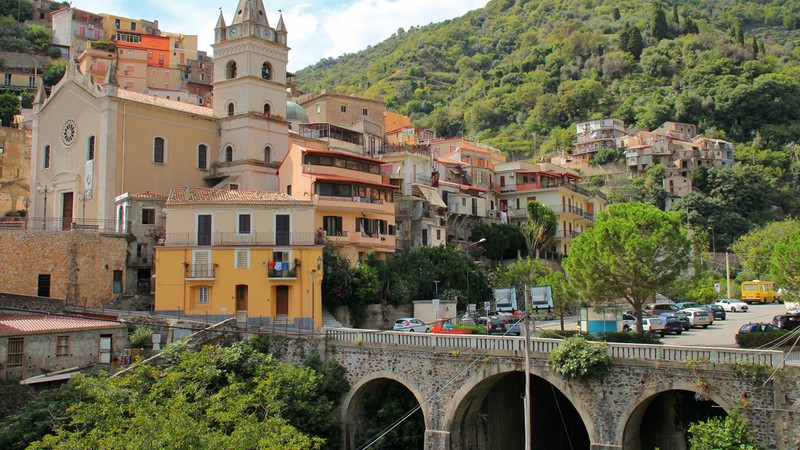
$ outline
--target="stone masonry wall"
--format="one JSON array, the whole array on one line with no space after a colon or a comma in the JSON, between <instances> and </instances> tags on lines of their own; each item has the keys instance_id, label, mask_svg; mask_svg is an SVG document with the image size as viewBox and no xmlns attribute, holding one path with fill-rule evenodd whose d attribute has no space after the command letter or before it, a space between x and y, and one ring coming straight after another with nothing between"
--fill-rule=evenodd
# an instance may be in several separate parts
<instances>
[{"instance_id":1,"label":"stone masonry wall","mask_svg":"<svg viewBox=\"0 0 800 450\"><path fill-rule=\"evenodd\" d=\"M615 360L608 375L600 379L587 381L567 379L553 372L547 364L546 354L532 354L531 373L549 382L569 399L584 419L594 449L619 448L624 445L622 433L630 418L649 404L649 399L662 392L688 391L710 399L728 411L737 406L742 408L759 440L770 448L785 449L796 448L800 442L800 422L794 419L800 412L800 369L788 365L766 387L737 372L728 364L696 363L662 363L640 360ZM476 350L453 351L395 346L387 347L359 342L325 341L305 338L299 340L283 339L271 341L277 357L287 362L298 363L303 356L313 351L319 351L324 360L334 359L346 368L348 379L352 387L342 408L346 411L356 389L371 380L386 378L400 382L419 398L424 399L435 396L437 400L423 404L426 427L426 449L451 449L452 416L459 406L473 401L475 393L483 389L480 385L495 376L513 371L524 372L524 358L510 350L506 356L479 356ZM461 371L472 363L468 371Z\"/></svg>"},{"instance_id":2,"label":"stone masonry wall","mask_svg":"<svg viewBox=\"0 0 800 450\"><path fill-rule=\"evenodd\" d=\"M77 305L89 307L101 307L114 297L113 288L113 270L125 271L127 241L125 236L107 235L92 232L32 231L5 231L0 234L0 292L36 296L38 291L38 274L51 274L50 298L63 299L67 305Z\"/></svg>"}]
</instances>

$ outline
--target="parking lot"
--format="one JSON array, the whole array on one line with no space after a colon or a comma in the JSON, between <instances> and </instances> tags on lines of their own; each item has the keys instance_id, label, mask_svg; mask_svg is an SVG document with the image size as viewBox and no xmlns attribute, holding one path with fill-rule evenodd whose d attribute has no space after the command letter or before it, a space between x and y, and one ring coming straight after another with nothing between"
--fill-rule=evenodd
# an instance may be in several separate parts
<instances>
[{"instance_id":1,"label":"parking lot","mask_svg":"<svg viewBox=\"0 0 800 450\"><path fill-rule=\"evenodd\" d=\"M717 347L736 347L735 336L741 325L752 322L771 322L774 315L785 313L786 309L783 304L754 304L749 306L749 312L727 313L727 320L716 320L706 329L694 328L679 335L668 335L661 339L663 343L669 345ZM560 324L558 320L537 322L535 327L546 329L560 329ZM575 316L565 319L565 329L576 329L577 324Z\"/></svg>"}]
</instances>

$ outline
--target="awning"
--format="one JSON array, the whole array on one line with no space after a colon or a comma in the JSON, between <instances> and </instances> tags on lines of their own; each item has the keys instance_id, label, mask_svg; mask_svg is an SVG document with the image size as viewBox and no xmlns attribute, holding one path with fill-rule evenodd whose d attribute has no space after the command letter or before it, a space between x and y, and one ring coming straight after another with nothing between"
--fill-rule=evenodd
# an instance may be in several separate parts
<instances>
[{"instance_id":1,"label":"awning","mask_svg":"<svg viewBox=\"0 0 800 450\"><path fill-rule=\"evenodd\" d=\"M447 208L447 205L443 201L443 200L436 189L432 187L419 185L415 185L426 199L429 203L435 206L443 208Z\"/></svg>"}]
</instances>

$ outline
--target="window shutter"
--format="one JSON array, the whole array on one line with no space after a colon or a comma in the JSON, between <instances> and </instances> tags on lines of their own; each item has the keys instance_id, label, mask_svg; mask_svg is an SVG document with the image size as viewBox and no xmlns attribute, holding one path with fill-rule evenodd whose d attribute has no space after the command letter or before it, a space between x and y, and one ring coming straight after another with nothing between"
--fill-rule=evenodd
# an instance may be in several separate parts
<instances>
[{"instance_id":1,"label":"window shutter","mask_svg":"<svg viewBox=\"0 0 800 450\"><path fill-rule=\"evenodd\" d=\"M236 259L235 263L237 269L245 269L249 268L249 251L245 249L236 250Z\"/></svg>"}]
</instances>

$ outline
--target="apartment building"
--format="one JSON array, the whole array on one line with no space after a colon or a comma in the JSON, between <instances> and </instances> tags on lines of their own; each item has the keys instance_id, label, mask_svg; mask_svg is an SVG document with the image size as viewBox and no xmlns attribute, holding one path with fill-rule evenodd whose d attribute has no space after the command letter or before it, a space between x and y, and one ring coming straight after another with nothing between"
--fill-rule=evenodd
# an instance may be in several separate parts
<instances>
[{"instance_id":1,"label":"apartment building","mask_svg":"<svg viewBox=\"0 0 800 450\"><path fill-rule=\"evenodd\" d=\"M619 146L617 140L627 134L623 120L612 118L605 118L578 123L576 126L576 131L577 137L573 152L574 161L580 163L588 163L591 159L593 155L603 148L617 149Z\"/></svg>"},{"instance_id":2,"label":"apartment building","mask_svg":"<svg viewBox=\"0 0 800 450\"><path fill-rule=\"evenodd\" d=\"M294 199L288 195L275 192L190 188L171 189L166 203L167 225L164 245L156 247L157 272L155 309L163 313L220 321L235 315L240 322L255 326L288 326L307 329L320 329L322 325L321 294L322 269L322 245L316 240L314 209L311 201Z\"/></svg>"},{"instance_id":3,"label":"apartment building","mask_svg":"<svg viewBox=\"0 0 800 450\"><path fill-rule=\"evenodd\" d=\"M294 143L280 169L280 190L297 199L312 201L315 207L314 224L317 230L321 230L328 239L341 244L351 263L361 261L367 253L374 252L382 258L396 250L395 196L397 189L382 172L382 161L345 152L313 148Z\"/></svg>"},{"instance_id":4,"label":"apartment building","mask_svg":"<svg viewBox=\"0 0 800 450\"><path fill-rule=\"evenodd\" d=\"M384 103L381 97L370 99L354 95L345 95L332 90L323 90L318 94L308 94L292 99L306 110L310 122L303 126L299 133L304 136L324 141L331 149L348 152L370 157L376 157L382 150L384 135Z\"/></svg>"},{"instance_id":5,"label":"apartment building","mask_svg":"<svg viewBox=\"0 0 800 450\"><path fill-rule=\"evenodd\" d=\"M559 221L554 243L555 254L566 256L575 237L593 225L597 213L606 208L606 196L599 192L591 192L580 186L581 176L577 172L547 163L534 164L520 161L498 164L495 168L495 175L499 181L500 201L498 214L503 222L523 224L527 223L527 202L537 201L552 209Z\"/></svg>"}]
</instances>

